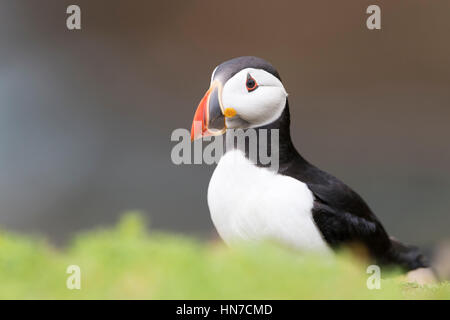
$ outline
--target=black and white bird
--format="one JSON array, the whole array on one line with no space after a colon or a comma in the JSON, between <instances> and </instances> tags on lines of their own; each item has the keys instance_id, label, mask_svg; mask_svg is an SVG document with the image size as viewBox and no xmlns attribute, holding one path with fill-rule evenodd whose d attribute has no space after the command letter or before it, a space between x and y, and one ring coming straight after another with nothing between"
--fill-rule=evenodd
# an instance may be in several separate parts
<instances>
[{"instance_id":1,"label":"black and white bird","mask_svg":"<svg viewBox=\"0 0 450 320\"><path fill-rule=\"evenodd\" d=\"M279 168L275 173L259 163L250 161L246 153L237 148L228 149L221 158L210 180L208 191L208 204L213 222L219 234L225 242L273 240L297 249L327 252L346 244L359 243L365 246L372 257L380 264L397 265L409 270L428 266L425 259L416 248L403 244L389 236L380 222L362 198L340 180L314 166L299 154L292 142L290 134L290 118L287 94L277 70L268 62L260 58L248 56L236 58L225 62L216 67L211 76L211 86L197 108L193 121L202 123L198 129L192 128L192 140L206 136L226 134L227 129L279 129Z\"/></svg>"}]
</instances>

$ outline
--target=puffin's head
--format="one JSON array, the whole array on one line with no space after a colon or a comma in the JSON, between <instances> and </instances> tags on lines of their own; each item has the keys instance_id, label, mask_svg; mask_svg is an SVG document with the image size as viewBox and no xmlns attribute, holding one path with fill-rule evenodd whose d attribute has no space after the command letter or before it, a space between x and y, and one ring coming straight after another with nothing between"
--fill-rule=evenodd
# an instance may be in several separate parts
<instances>
[{"instance_id":1,"label":"puffin's head","mask_svg":"<svg viewBox=\"0 0 450 320\"><path fill-rule=\"evenodd\" d=\"M248 56L236 58L225 62L216 67L212 74L210 87L201 101L196 111L191 131L191 139L193 140L204 136L219 135L223 134L227 128L238 129L253 128L266 125L278 119L282 113L286 104L287 94L281 82L279 74L271 64L260 58Z\"/></svg>"}]
</instances>

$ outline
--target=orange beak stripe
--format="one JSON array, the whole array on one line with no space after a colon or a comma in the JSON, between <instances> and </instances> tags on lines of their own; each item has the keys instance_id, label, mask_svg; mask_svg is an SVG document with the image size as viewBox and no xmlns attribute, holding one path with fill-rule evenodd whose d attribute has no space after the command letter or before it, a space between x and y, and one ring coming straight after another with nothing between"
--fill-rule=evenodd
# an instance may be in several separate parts
<instances>
[{"instance_id":1,"label":"orange beak stripe","mask_svg":"<svg viewBox=\"0 0 450 320\"><path fill-rule=\"evenodd\" d=\"M200 138L204 136L209 136L207 122L208 124L208 105L209 99L212 89L213 88L209 88L205 95L201 100L196 110L193 121L191 129L191 141ZM201 122L201 128L200 124Z\"/></svg>"}]
</instances>

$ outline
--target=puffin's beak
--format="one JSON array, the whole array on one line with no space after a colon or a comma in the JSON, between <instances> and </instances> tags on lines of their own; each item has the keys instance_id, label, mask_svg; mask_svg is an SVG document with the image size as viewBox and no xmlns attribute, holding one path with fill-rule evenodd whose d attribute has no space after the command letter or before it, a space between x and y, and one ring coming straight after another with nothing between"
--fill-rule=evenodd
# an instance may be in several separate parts
<instances>
[{"instance_id":1,"label":"puffin's beak","mask_svg":"<svg viewBox=\"0 0 450 320\"><path fill-rule=\"evenodd\" d=\"M215 80L200 102L195 113L191 130L191 141L202 137L220 135L226 131L225 118L221 101L222 85L218 80Z\"/></svg>"}]
</instances>

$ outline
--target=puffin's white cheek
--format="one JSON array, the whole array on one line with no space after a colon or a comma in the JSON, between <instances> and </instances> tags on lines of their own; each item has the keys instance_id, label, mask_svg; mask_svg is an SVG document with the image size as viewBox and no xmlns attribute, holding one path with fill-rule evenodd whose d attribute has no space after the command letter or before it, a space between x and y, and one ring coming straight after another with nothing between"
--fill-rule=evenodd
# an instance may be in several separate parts
<instances>
[{"instance_id":1,"label":"puffin's white cheek","mask_svg":"<svg viewBox=\"0 0 450 320\"><path fill-rule=\"evenodd\" d=\"M282 91L277 88L265 88L257 95L248 95L247 99L246 104L242 109L241 113L241 117L254 124L258 124L267 123L276 120L280 116L285 105L286 100L286 96Z\"/></svg>"}]
</instances>

